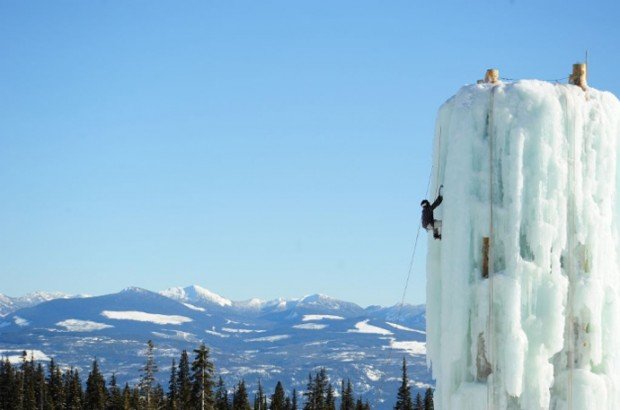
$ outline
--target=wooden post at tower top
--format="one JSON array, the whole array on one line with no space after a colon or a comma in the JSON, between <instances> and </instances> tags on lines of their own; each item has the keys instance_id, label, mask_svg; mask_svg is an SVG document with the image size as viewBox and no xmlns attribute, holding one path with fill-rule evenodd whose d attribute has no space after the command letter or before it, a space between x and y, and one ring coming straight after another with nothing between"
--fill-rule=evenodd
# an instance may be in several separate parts
<instances>
[{"instance_id":1,"label":"wooden post at tower top","mask_svg":"<svg viewBox=\"0 0 620 410\"><path fill-rule=\"evenodd\" d=\"M479 80L478 79L477 84L488 83L495 84L500 82L499 75L499 70L494 68L492 69L487 69L485 74L484 79Z\"/></svg>"},{"instance_id":2,"label":"wooden post at tower top","mask_svg":"<svg viewBox=\"0 0 620 410\"><path fill-rule=\"evenodd\" d=\"M494 84L499 82L499 70L497 69L488 69L485 74L484 82L486 83L490 83Z\"/></svg>"},{"instance_id":3,"label":"wooden post at tower top","mask_svg":"<svg viewBox=\"0 0 620 410\"><path fill-rule=\"evenodd\" d=\"M573 65L573 69L572 73L569 77L569 84L576 85L580 87L585 91L587 88L587 65L584 63L577 63Z\"/></svg>"}]
</instances>

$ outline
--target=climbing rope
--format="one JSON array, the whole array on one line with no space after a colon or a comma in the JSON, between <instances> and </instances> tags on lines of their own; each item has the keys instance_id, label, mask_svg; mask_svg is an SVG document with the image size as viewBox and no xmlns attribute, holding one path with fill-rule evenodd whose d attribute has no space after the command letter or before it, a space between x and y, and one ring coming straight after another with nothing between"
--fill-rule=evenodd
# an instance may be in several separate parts
<instances>
[{"instance_id":1,"label":"climbing rope","mask_svg":"<svg viewBox=\"0 0 620 410\"><path fill-rule=\"evenodd\" d=\"M396 319L397 323L400 319L401 315L412 271L419 237L420 232L422 227L419 224L417 231L411 255L408 269L400 303L399 304L399 308L397 312ZM427 199L429 191L434 168L434 164L433 164L429 175L425 195ZM438 139L437 158L437 165L439 162L440 153L441 145L441 129L440 127ZM391 360L393 349L389 349L388 362L389 364ZM439 175L439 170L436 174Z\"/></svg>"},{"instance_id":2,"label":"climbing rope","mask_svg":"<svg viewBox=\"0 0 620 410\"><path fill-rule=\"evenodd\" d=\"M421 228L423 228L419 224L414 242L406 277L405 284L403 290L401 299L397 313L396 318L396 322L398 323L400 319L411 275L413 268L417 246ZM429 190L433 172L434 168L434 163L429 174L425 195L425 198L428 197ZM394 349L390 348L389 347L387 361L389 366L392 362L392 354ZM375 402L376 406L374 407L378 407L379 402ZM441 131L440 129L439 138L439 143L440 141Z\"/></svg>"},{"instance_id":3,"label":"climbing rope","mask_svg":"<svg viewBox=\"0 0 620 410\"><path fill-rule=\"evenodd\" d=\"M492 381L487 380L487 409L493 409L495 402L495 383L497 367L495 357L495 346L493 334L494 326L494 308L493 306L494 292L493 245L493 235L494 231L493 220L493 163L494 155L493 157L494 145L493 147L494 125L493 121L494 113L494 101L496 86L491 89L490 100L490 105L487 122L487 132L489 140L489 249L488 253L489 263L488 288L489 286L488 297L488 340L490 352L489 359L491 366Z\"/></svg>"},{"instance_id":4,"label":"climbing rope","mask_svg":"<svg viewBox=\"0 0 620 410\"><path fill-rule=\"evenodd\" d=\"M401 299L397 313L396 318L397 323L400 319L410 279L413 267L421 226L419 224L417 231L410 259L409 266L406 277L405 284L403 290ZM428 195L432 174L432 167L431 169L431 173L428 180L425 196L426 198ZM389 364L391 361L393 349L389 349L388 362Z\"/></svg>"},{"instance_id":5,"label":"climbing rope","mask_svg":"<svg viewBox=\"0 0 620 410\"><path fill-rule=\"evenodd\" d=\"M562 81L568 80L570 77L571 76L566 76L566 77L555 79L544 79L539 81L543 81L556 83L560 83ZM500 77L500 80L505 81L511 82L515 82L521 80L521 79L508 78L504 77Z\"/></svg>"},{"instance_id":6,"label":"climbing rope","mask_svg":"<svg viewBox=\"0 0 620 410\"><path fill-rule=\"evenodd\" d=\"M567 275L569 280L567 297L568 311L567 337L568 343L567 359L568 363L567 394L568 410L573 410L573 376L575 360L574 319L573 303L574 297L574 288L575 260L574 255L575 251L574 236L573 232L576 230L576 197L573 188L572 195L567 196L567 209L570 229L568 233L569 262ZM571 145L568 140L569 160L569 165L567 185L574 188L576 176L576 152L577 144L576 134ZM568 139L571 133L575 134L575 126L571 130L571 125L568 120L569 98L569 94L566 95L565 120L565 131Z\"/></svg>"}]
</instances>

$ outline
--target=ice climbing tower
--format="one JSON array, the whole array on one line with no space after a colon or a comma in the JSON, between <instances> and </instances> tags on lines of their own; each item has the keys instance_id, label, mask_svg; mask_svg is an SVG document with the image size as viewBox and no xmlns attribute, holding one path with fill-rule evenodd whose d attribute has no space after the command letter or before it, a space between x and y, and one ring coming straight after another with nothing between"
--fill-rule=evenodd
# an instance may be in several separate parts
<instances>
[{"instance_id":1,"label":"ice climbing tower","mask_svg":"<svg viewBox=\"0 0 620 410\"><path fill-rule=\"evenodd\" d=\"M583 86L528 80L505 84L497 80L464 87L443 105L438 114L434 150L433 185L444 184L444 203L435 213L443 222L441 242L429 238L427 264L427 340L428 360L436 379L435 408L447 410L470 409L620 409L620 197L620 103L614 95Z\"/></svg>"}]
</instances>

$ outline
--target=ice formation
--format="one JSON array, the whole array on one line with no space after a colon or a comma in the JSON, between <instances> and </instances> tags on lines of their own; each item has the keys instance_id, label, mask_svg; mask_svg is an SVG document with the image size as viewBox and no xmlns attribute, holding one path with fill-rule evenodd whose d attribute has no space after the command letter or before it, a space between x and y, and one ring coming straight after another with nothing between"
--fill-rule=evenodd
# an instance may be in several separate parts
<instances>
[{"instance_id":1,"label":"ice formation","mask_svg":"<svg viewBox=\"0 0 620 410\"><path fill-rule=\"evenodd\" d=\"M620 201L617 196L620 185L620 102L608 92L530 80L506 84L481 84L464 87L441 107L436 126L431 194L443 183L444 200L434 216L443 221L441 242L429 236L427 264L427 356L436 381L435 404L440 409L620 409L620 258L619 253ZM483 240L490 236L488 259L489 279L483 278Z\"/></svg>"}]
</instances>

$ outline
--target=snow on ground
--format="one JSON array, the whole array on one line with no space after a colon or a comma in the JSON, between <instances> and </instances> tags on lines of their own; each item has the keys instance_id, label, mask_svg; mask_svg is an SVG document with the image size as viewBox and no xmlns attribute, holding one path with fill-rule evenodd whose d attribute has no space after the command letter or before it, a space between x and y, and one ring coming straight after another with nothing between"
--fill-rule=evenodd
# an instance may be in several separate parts
<instances>
[{"instance_id":1,"label":"snow on ground","mask_svg":"<svg viewBox=\"0 0 620 410\"><path fill-rule=\"evenodd\" d=\"M326 315L314 314L303 315L302 321L309 321L330 320L344 320L344 317L333 315L332 315L324 314Z\"/></svg>"},{"instance_id":2,"label":"snow on ground","mask_svg":"<svg viewBox=\"0 0 620 410\"><path fill-rule=\"evenodd\" d=\"M243 366L237 366L221 371L222 374L233 373L238 377L248 377L248 375L255 375L259 377L268 377L272 375L282 373L282 368L272 365L259 365L251 367Z\"/></svg>"},{"instance_id":3,"label":"snow on ground","mask_svg":"<svg viewBox=\"0 0 620 410\"><path fill-rule=\"evenodd\" d=\"M422 334L426 334L424 333L426 332L418 330L410 328L394 323L390 322L386 322L388 325L396 329L405 331L414 332Z\"/></svg>"},{"instance_id":4,"label":"snow on ground","mask_svg":"<svg viewBox=\"0 0 620 410\"><path fill-rule=\"evenodd\" d=\"M151 332L154 336L166 339L185 341L194 343L198 341L197 337L194 334L187 332L175 330L171 330L163 329L162 332ZM168 333L162 333L166 331Z\"/></svg>"},{"instance_id":5,"label":"snow on ground","mask_svg":"<svg viewBox=\"0 0 620 410\"><path fill-rule=\"evenodd\" d=\"M248 339L244 340L247 342L273 342L282 340L287 339L291 337L290 335L274 335L272 336L268 336L256 338Z\"/></svg>"},{"instance_id":6,"label":"snow on ground","mask_svg":"<svg viewBox=\"0 0 620 410\"><path fill-rule=\"evenodd\" d=\"M379 381L383 375L383 374L380 370L375 369L371 366L366 366L364 369L364 373L368 379L374 382Z\"/></svg>"},{"instance_id":7,"label":"snow on ground","mask_svg":"<svg viewBox=\"0 0 620 410\"><path fill-rule=\"evenodd\" d=\"M392 335L391 331L369 324L369 319L362 321L355 324L355 329L350 329L346 331L349 333L360 333L371 334L388 335Z\"/></svg>"},{"instance_id":8,"label":"snow on ground","mask_svg":"<svg viewBox=\"0 0 620 410\"><path fill-rule=\"evenodd\" d=\"M13 364L21 363L23 350L0 349L0 358L9 360ZM36 361L49 361L50 359L45 353L39 350L26 350L28 361L32 358Z\"/></svg>"},{"instance_id":9,"label":"snow on ground","mask_svg":"<svg viewBox=\"0 0 620 410\"><path fill-rule=\"evenodd\" d=\"M205 308L199 307L189 303L184 303L182 304L189 308L193 310L199 311L201 312L205 312Z\"/></svg>"},{"instance_id":10,"label":"snow on ground","mask_svg":"<svg viewBox=\"0 0 620 410\"><path fill-rule=\"evenodd\" d=\"M138 311L113 311L103 310L101 315L110 319L121 320L130 320L144 322L149 322L166 325L167 324L179 325L183 323L191 322L192 319L184 316L176 315L166 315L150 313Z\"/></svg>"},{"instance_id":11,"label":"snow on ground","mask_svg":"<svg viewBox=\"0 0 620 410\"><path fill-rule=\"evenodd\" d=\"M93 331L100 330L113 327L112 325L86 320L72 319L68 319L56 323L56 326L63 327L68 331L81 332L88 332Z\"/></svg>"},{"instance_id":12,"label":"snow on ground","mask_svg":"<svg viewBox=\"0 0 620 410\"><path fill-rule=\"evenodd\" d=\"M204 331L208 334L215 336L221 337L222 338L226 338L231 336L229 335L223 334L218 332L214 330L210 330L206 329Z\"/></svg>"},{"instance_id":13,"label":"snow on ground","mask_svg":"<svg viewBox=\"0 0 620 410\"><path fill-rule=\"evenodd\" d=\"M17 316L13 316L15 317L13 319L15 324L21 327L27 326L30 324L27 320Z\"/></svg>"},{"instance_id":14,"label":"snow on ground","mask_svg":"<svg viewBox=\"0 0 620 410\"><path fill-rule=\"evenodd\" d=\"M397 341L391 338L389 347L385 347L387 348L406 351L408 353L414 355L426 355L426 345L424 342L414 341Z\"/></svg>"},{"instance_id":15,"label":"snow on ground","mask_svg":"<svg viewBox=\"0 0 620 410\"><path fill-rule=\"evenodd\" d=\"M329 353L327 357L331 360L337 360L343 362L360 362L366 358L366 353L357 350L337 351L337 349L334 349L334 353Z\"/></svg>"},{"instance_id":16,"label":"snow on ground","mask_svg":"<svg viewBox=\"0 0 620 410\"><path fill-rule=\"evenodd\" d=\"M262 333L266 331L266 330L253 329L249 329L233 328L224 327L223 326L222 331L232 333Z\"/></svg>"},{"instance_id":17,"label":"snow on ground","mask_svg":"<svg viewBox=\"0 0 620 410\"><path fill-rule=\"evenodd\" d=\"M326 324L310 323L305 323L301 324L295 325L292 327L298 329L315 330L320 330L326 328L327 326Z\"/></svg>"}]
</instances>

